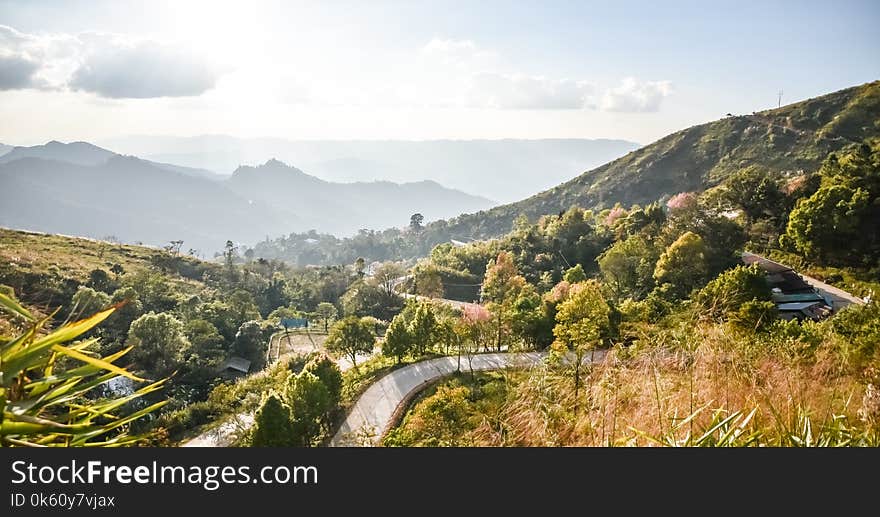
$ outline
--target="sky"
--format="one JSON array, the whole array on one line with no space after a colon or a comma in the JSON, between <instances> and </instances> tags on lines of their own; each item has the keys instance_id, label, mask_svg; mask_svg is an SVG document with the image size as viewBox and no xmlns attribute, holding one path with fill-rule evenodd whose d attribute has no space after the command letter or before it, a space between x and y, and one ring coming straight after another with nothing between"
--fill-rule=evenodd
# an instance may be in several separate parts
<instances>
[{"instance_id":1,"label":"sky","mask_svg":"<svg viewBox=\"0 0 880 517\"><path fill-rule=\"evenodd\" d=\"M671 132L733 113L747 113L776 106L780 90L785 104L880 78L880 1L791 2L517 1L245 1L0 1L0 143L30 146L52 140L97 140L128 135L191 136L218 133L247 138L408 140L530 138L616 138L647 144Z\"/></svg>"}]
</instances>

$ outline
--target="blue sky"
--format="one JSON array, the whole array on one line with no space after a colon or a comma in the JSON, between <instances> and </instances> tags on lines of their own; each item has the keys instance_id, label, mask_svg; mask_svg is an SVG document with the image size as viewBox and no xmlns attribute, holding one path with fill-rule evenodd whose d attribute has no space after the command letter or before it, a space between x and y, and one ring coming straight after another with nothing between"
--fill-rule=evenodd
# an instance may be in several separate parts
<instances>
[{"instance_id":1,"label":"blue sky","mask_svg":"<svg viewBox=\"0 0 880 517\"><path fill-rule=\"evenodd\" d=\"M774 106L781 88L784 104L880 78L880 2L517 2L513 1L467 2L392 1L322 2L24 2L0 1L0 115L16 123L0 125L0 143L29 144L53 139L96 139L131 134L189 135L223 133L237 136L330 139L534 138L555 137L620 138L646 143L678 129L733 113L749 112Z\"/></svg>"}]
</instances>

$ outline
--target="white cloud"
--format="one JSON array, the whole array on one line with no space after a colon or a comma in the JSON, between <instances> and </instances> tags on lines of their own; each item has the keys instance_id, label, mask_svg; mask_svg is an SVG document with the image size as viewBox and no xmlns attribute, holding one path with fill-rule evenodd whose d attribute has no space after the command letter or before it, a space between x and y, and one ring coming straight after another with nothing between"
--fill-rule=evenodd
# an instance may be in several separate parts
<instances>
[{"instance_id":1,"label":"white cloud","mask_svg":"<svg viewBox=\"0 0 880 517\"><path fill-rule=\"evenodd\" d=\"M590 97L594 90L594 86L586 81L575 81L567 79L553 79L537 76L528 76L519 74L509 75L490 72L483 72L472 75L470 86L466 94L465 103L470 107L479 107L503 109L581 109L588 106Z\"/></svg>"},{"instance_id":2,"label":"white cloud","mask_svg":"<svg viewBox=\"0 0 880 517\"><path fill-rule=\"evenodd\" d=\"M26 34L7 26L0 25L0 90L37 88L58 90L67 89L84 91L108 98L145 98L191 96L200 95L214 86L221 73L206 60L184 49L175 48L148 40L138 40L118 35L101 33L59 34Z\"/></svg>"},{"instance_id":3,"label":"white cloud","mask_svg":"<svg viewBox=\"0 0 880 517\"><path fill-rule=\"evenodd\" d=\"M672 92L671 81L650 81L640 82L631 77L624 79L619 87L607 90L601 98L600 107L604 111L627 112L658 112L662 100Z\"/></svg>"},{"instance_id":4,"label":"white cloud","mask_svg":"<svg viewBox=\"0 0 880 517\"><path fill-rule=\"evenodd\" d=\"M198 56L149 41L143 41L132 44L104 45L89 53L71 77L69 84L70 89L90 92L107 98L141 98L197 96L214 87L218 78L218 72Z\"/></svg>"}]
</instances>

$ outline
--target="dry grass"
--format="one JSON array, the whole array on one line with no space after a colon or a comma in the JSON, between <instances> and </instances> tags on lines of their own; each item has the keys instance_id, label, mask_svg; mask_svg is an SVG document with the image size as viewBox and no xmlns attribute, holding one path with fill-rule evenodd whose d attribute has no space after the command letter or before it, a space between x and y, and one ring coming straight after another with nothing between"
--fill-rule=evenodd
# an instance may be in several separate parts
<instances>
[{"instance_id":1,"label":"dry grass","mask_svg":"<svg viewBox=\"0 0 880 517\"><path fill-rule=\"evenodd\" d=\"M806 344L795 342L779 343L734 335L723 325L701 324L691 328L647 334L631 349L614 348L603 364L593 367L584 379L579 401L575 401L572 370L549 366L510 375L512 386L505 404L493 415L489 414L469 438L479 446L578 446L653 445L658 438L670 444L688 444L727 416L741 410L736 421L742 423L754 408L754 415L744 424L740 434L760 433L759 445L788 445L809 426L814 432L844 422L851 427L860 423L858 414L866 388L863 364L853 365L844 343L832 335L805 356L799 352Z\"/></svg>"}]
</instances>

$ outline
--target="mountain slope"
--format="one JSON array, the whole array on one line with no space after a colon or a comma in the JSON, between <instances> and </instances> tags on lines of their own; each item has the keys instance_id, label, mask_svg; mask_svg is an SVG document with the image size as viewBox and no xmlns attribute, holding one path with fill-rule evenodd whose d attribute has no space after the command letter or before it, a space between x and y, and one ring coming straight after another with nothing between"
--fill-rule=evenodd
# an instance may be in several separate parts
<instances>
[{"instance_id":1,"label":"mountain slope","mask_svg":"<svg viewBox=\"0 0 880 517\"><path fill-rule=\"evenodd\" d=\"M17 146L12 148L5 154L0 150L0 164L12 162L24 158L37 158L65 162L78 165L93 166L106 163L110 158L120 156L118 153L99 147L87 142L76 142L64 143L54 140L42 145L32 146ZM219 179L217 175L208 170L185 167L164 163L144 161L159 168L192 176Z\"/></svg>"},{"instance_id":2,"label":"mountain slope","mask_svg":"<svg viewBox=\"0 0 880 517\"><path fill-rule=\"evenodd\" d=\"M281 212L297 214L311 228L337 234L351 234L362 228L381 228L406 225L411 214L418 212L423 214L427 220L441 219L465 212L487 208L494 204L489 200L444 187L434 182L398 183L384 182L330 183L305 173L301 170L273 159L258 167L240 166L225 183L234 192L246 199L260 201Z\"/></svg>"},{"instance_id":3,"label":"mountain slope","mask_svg":"<svg viewBox=\"0 0 880 517\"><path fill-rule=\"evenodd\" d=\"M252 241L266 235L284 233L297 221L289 213L282 217L268 206L243 200L218 183L169 171L137 158L114 155L101 165L87 166L37 158L23 158L0 166L0 226L102 238L111 234L125 241L140 241L159 246L175 239L184 239L186 248L198 249L207 254L221 248L228 238L237 241Z\"/></svg>"},{"instance_id":4,"label":"mountain slope","mask_svg":"<svg viewBox=\"0 0 880 517\"><path fill-rule=\"evenodd\" d=\"M518 202L498 207L485 212L460 216L448 222L448 229L461 237L483 238L500 235L510 230L514 219L522 213L533 221L542 215L560 212L574 205L590 208L606 208L619 202L624 205L649 203L679 192L701 190L718 183L736 170L752 165L783 171L815 171L828 153L867 138L880 136L880 80L789 105L748 115L732 116L679 131L553 188Z\"/></svg>"},{"instance_id":5,"label":"mountain slope","mask_svg":"<svg viewBox=\"0 0 880 517\"><path fill-rule=\"evenodd\" d=\"M1 157L13 149L13 146L11 146L4 144L0 143L0 157Z\"/></svg>"}]
</instances>

